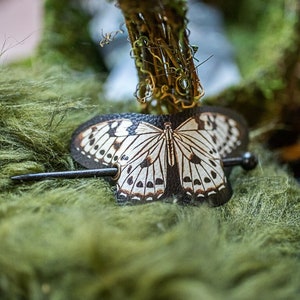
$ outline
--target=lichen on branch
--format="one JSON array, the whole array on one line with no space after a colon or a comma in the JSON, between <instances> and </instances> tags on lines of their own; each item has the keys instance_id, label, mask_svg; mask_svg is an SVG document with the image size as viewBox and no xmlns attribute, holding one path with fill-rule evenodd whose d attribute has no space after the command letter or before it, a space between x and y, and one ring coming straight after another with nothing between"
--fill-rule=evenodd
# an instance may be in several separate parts
<instances>
[{"instance_id":1,"label":"lichen on branch","mask_svg":"<svg viewBox=\"0 0 300 300\"><path fill-rule=\"evenodd\" d=\"M119 0L118 4L125 18L125 21L132 47L131 55L135 62L138 74L139 81L135 94L139 102L142 103L143 112L174 113L197 105L199 99L203 96L204 92L197 74L194 62L195 49L189 45L186 15L187 5L185 0L177 0L169 1L165 0L143 1Z\"/></svg>"}]
</instances>

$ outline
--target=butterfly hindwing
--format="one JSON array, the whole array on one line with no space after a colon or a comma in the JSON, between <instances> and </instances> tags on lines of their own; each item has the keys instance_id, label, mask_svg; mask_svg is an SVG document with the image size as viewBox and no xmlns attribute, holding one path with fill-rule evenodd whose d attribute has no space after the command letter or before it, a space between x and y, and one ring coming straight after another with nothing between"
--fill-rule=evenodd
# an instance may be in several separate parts
<instances>
[{"instance_id":1,"label":"butterfly hindwing","mask_svg":"<svg viewBox=\"0 0 300 300\"><path fill-rule=\"evenodd\" d=\"M191 117L174 130L175 149L179 175L180 179L180 183L185 194L189 196L191 200L201 202L218 193L221 189L226 189L228 194L230 193L230 188L227 181L222 165L220 154L218 153L210 135L207 130L214 130L211 126L197 117Z\"/></svg>"},{"instance_id":2,"label":"butterfly hindwing","mask_svg":"<svg viewBox=\"0 0 300 300\"><path fill-rule=\"evenodd\" d=\"M137 128L136 132L137 138L134 143L131 144L130 150L134 151L135 155L124 164L121 160L120 163L120 176L117 182L117 197L119 202L125 202L129 200L134 201L151 201L158 200L164 193L166 187L167 181L165 148L165 141L163 138L163 131L160 129L148 123L142 122Z\"/></svg>"}]
</instances>

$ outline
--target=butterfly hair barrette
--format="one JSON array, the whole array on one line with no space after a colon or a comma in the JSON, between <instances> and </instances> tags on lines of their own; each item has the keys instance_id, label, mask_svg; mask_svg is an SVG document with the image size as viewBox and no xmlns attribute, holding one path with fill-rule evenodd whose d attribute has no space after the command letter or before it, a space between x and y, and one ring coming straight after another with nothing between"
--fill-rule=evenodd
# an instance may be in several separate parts
<instances>
[{"instance_id":1,"label":"butterfly hair barrette","mask_svg":"<svg viewBox=\"0 0 300 300\"><path fill-rule=\"evenodd\" d=\"M78 127L73 134L71 142L71 154L75 161L87 169L83 170L19 175L11 178L16 181L25 181L51 178L110 177L110 181L116 184L116 198L118 203L145 203L161 200L183 203L196 204L207 202L215 207L225 203L232 197L232 189L227 178L233 166L240 165L246 170L252 170L257 164L257 159L252 153L247 152L248 140L248 130L245 120L239 115L231 110L219 107L208 107L203 106L186 110L173 115L151 115L131 113L99 115Z\"/></svg>"}]
</instances>

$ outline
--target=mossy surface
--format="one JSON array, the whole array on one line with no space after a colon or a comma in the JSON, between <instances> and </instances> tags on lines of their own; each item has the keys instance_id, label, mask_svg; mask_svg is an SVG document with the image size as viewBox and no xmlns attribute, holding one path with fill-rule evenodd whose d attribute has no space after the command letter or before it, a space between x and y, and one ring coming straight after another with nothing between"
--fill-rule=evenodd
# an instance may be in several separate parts
<instances>
[{"instance_id":1,"label":"mossy surface","mask_svg":"<svg viewBox=\"0 0 300 300\"><path fill-rule=\"evenodd\" d=\"M256 145L251 145L259 155L260 163L257 169L247 173L236 167L231 177L235 195L227 205L218 208L198 207L185 207L162 203L148 205L120 207L116 205L111 187L100 179L54 180L24 184L13 184L8 176L29 172L75 169L69 152L69 141L75 127L94 114L125 110L120 106L105 103L97 96L100 91L98 82L94 76L62 69L58 66L44 66L39 63L29 68L2 68L0 90L1 138L0 159L1 168L0 187L0 299L218 299L297 299L300 295L300 258L299 187L288 174L274 163L270 154Z\"/></svg>"},{"instance_id":2,"label":"mossy surface","mask_svg":"<svg viewBox=\"0 0 300 300\"><path fill-rule=\"evenodd\" d=\"M73 130L80 124L96 114L137 110L135 103L111 103L104 101L101 95L101 79L91 69L88 73L85 68L70 69L69 59L63 64L41 55L23 66L0 67L0 299L7 299L234 299L300 299L300 188L286 170L276 164L272 154L256 143L251 142L251 149L258 154L260 163L255 170L248 172L236 167L230 177L234 192L232 199L226 205L217 208L181 206L163 203L157 203L140 206L116 206L112 186L100 179L52 180L32 183L14 184L9 176L31 172L79 169L70 157L69 144Z\"/></svg>"}]
</instances>

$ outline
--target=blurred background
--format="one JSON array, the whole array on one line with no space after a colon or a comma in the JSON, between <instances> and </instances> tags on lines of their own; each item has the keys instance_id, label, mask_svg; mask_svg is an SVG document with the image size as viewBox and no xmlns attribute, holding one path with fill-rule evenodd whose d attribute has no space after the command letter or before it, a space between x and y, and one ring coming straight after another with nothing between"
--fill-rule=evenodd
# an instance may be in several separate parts
<instances>
[{"instance_id":1,"label":"blurred background","mask_svg":"<svg viewBox=\"0 0 300 300\"><path fill-rule=\"evenodd\" d=\"M235 105L234 109L241 111L250 120L254 120L253 125L259 124L255 117L261 115L263 120L267 121L264 109L272 113L276 111L278 128L262 140L272 149L279 149L280 158L284 163L288 162L293 170L296 178L300 179L300 149L299 134L300 130L299 115L299 87L300 82L299 59L294 72L292 66L297 58L292 57L292 51L280 50L275 42L282 39L287 48L294 49L288 44L295 46L299 38L283 40L291 31L284 29L284 24L292 24L295 8L285 5L282 23L270 18L266 24L257 22L260 28L271 27L275 37L278 31L281 36L273 41L269 31L263 31L261 44L259 39L251 44L248 39L241 39L235 42L247 55L246 62L257 62L255 69L256 73L246 81L250 89L237 88L233 93L220 93L229 86L238 84L244 78L245 72L241 75L236 63L234 48L230 44L224 32L223 17L220 11L198 0L189 0L189 26L191 30L190 43L199 47L197 54L199 76L208 96L218 95L215 102L222 106L232 95L234 99L230 102L230 106ZM132 99L136 84L136 74L134 63L129 54L130 46L125 34L120 34L115 37L113 42L102 48L98 45L104 34L119 30L122 19L121 13L114 5L103 0L83 0L82 7L93 16L90 23L90 34L109 71L104 86L104 93L107 98L113 100ZM43 35L43 0L0 0L0 66L28 57L33 54ZM241 36L242 28L249 29L250 20L252 28L258 18L254 17L248 21L244 15L241 19L236 15L238 26L231 38ZM255 60L264 49L273 49L265 59L271 57L274 62L267 68L263 65L264 61ZM276 87L277 82L272 76L278 72L284 81L285 86ZM59 21L69 29L70 25L65 18L55 16ZM78 48L80 43L76 43L76 52L82 54L87 53ZM283 58L272 57L276 52L283 53ZM260 22L269 16L265 13ZM255 27L251 36L255 39ZM208 1L214 3L223 1ZM292 25L286 25L289 30ZM238 64L241 68L241 59ZM257 8L260 13L262 8ZM279 24L277 29L274 24ZM247 107L253 107L253 111Z\"/></svg>"},{"instance_id":2,"label":"blurred background","mask_svg":"<svg viewBox=\"0 0 300 300\"><path fill-rule=\"evenodd\" d=\"M39 0L0 0L0 64L6 64L10 62L30 56L34 50L38 43L42 32L42 11L43 1Z\"/></svg>"},{"instance_id":3,"label":"blurred background","mask_svg":"<svg viewBox=\"0 0 300 300\"><path fill-rule=\"evenodd\" d=\"M201 45L195 55L197 65L205 62L198 70L200 79L205 89L205 95L209 96L217 94L229 86L240 83L240 75L234 59L234 51L227 39L223 27L223 16L218 10L198 0L188 0L189 9L188 14L191 45ZM108 99L120 101L125 98L132 98L137 84L137 77L133 61L130 57L130 45L128 41L126 32L115 37L113 42L101 48L99 42L104 34L116 31L124 21L120 10L106 0L88 0L82 2L83 8L90 12L93 17L90 23L90 33L94 41L98 46L107 68L110 72L104 86L104 93ZM4 64L30 56L38 44L42 34L43 0L0 0L0 63ZM128 76L132 78L129 85L127 80ZM202 42L204 35L207 42Z\"/></svg>"}]
</instances>

